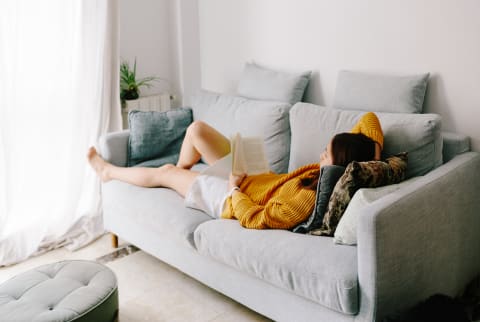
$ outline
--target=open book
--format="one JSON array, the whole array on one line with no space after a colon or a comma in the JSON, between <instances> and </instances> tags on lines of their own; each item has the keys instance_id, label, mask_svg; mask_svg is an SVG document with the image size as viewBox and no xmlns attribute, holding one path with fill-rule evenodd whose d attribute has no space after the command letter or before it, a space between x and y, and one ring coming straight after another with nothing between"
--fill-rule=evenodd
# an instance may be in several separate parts
<instances>
[{"instance_id":1,"label":"open book","mask_svg":"<svg viewBox=\"0 0 480 322\"><path fill-rule=\"evenodd\" d=\"M244 173L248 175L266 173L270 171L265 152L263 137L243 137L238 133L232 137L231 142L232 168L232 174L239 175Z\"/></svg>"}]
</instances>

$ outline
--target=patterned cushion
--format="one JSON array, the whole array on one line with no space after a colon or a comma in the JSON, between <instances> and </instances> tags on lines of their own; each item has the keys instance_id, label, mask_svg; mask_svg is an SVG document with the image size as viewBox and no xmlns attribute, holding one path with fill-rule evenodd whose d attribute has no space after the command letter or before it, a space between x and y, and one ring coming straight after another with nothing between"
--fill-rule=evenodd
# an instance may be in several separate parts
<instances>
[{"instance_id":1,"label":"patterned cushion","mask_svg":"<svg viewBox=\"0 0 480 322\"><path fill-rule=\"evenodd\" d=\"M361 188L373 188L383 186L400 182L404 179L407 167L407 153L405 152L388 158L384 161L351 162L347 167L344 173L337 183L331 196L329 202L321 227L310 232L311 235L333 236L338 223L355 192Z\"/></svg>"},{"instance_id":2,"label":"patterned cushion","mask_svg":"<svg viewBox=\"0 0 480 322\"><path fill-rule=\"evenodd\" d=\"M293 229L293 232L300 233L306 233L321 226L325 212L334 188L336 184L345 171L345 167L333 165L322 166L317 188L317 192L314 209L308 220L300 224Z\"/></svg>"}]
</instances>

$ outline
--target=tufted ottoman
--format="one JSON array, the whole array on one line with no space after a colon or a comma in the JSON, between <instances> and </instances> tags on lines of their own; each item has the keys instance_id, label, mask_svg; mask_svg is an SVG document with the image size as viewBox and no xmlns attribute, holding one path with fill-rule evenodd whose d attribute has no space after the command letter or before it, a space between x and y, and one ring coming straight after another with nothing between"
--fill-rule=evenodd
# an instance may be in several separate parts
<instances>
[{"instance_id":1,"label":"tufted ottoman","mask_svg":"<svg viewBox=\"0 0 480 322\"><path fill-rule=\"evenodd\" d=\"M0 285L0 321L46 321L115 321L118 311L118 294L116 277L108 267L91 261L73 260L44 265L18 275Z\"/></svg>"}]
</instances>

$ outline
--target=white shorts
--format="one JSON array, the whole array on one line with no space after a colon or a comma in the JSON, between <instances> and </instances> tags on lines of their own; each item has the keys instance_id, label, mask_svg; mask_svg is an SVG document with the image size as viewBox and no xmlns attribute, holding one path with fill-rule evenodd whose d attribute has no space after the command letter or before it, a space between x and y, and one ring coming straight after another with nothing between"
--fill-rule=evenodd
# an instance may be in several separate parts
<instances>
[{"instance_id":1,"label":"white shorts","mask_svg":"<svg viewBox=\"0 0 480 322\"><path fill-rule=\"evenodd\" d=\"M185 206L203 211L213 218L220 218L223 211L224 205L226 200L229 195L228 182L228 177L231 166L231 156L228 155L219 160L214 164L203 171L196 177L186 194L185 199Z\"/></svg>"}]
</instances>

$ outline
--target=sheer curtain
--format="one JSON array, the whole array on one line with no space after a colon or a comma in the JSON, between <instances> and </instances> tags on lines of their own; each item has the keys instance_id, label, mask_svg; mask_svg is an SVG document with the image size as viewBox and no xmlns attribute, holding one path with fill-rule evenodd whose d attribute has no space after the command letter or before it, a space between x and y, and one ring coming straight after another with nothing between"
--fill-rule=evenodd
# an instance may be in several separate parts
<instances>
[{"instance_id":1,"label":"sheer curtain","mask_svg":"<svg viewBox=\"0 0 480 322\"><path fill-rule=\"evenodd\" d=\"M103 231L100 202L100 183L86 161L87 146L94 145L101 134L121 128L120 107L118 89L118 4L116 0L0 0L0 265L8 265L22 260L37 252L61 246L77 248L98 237Z\"/></svg>"}]
</instances>

